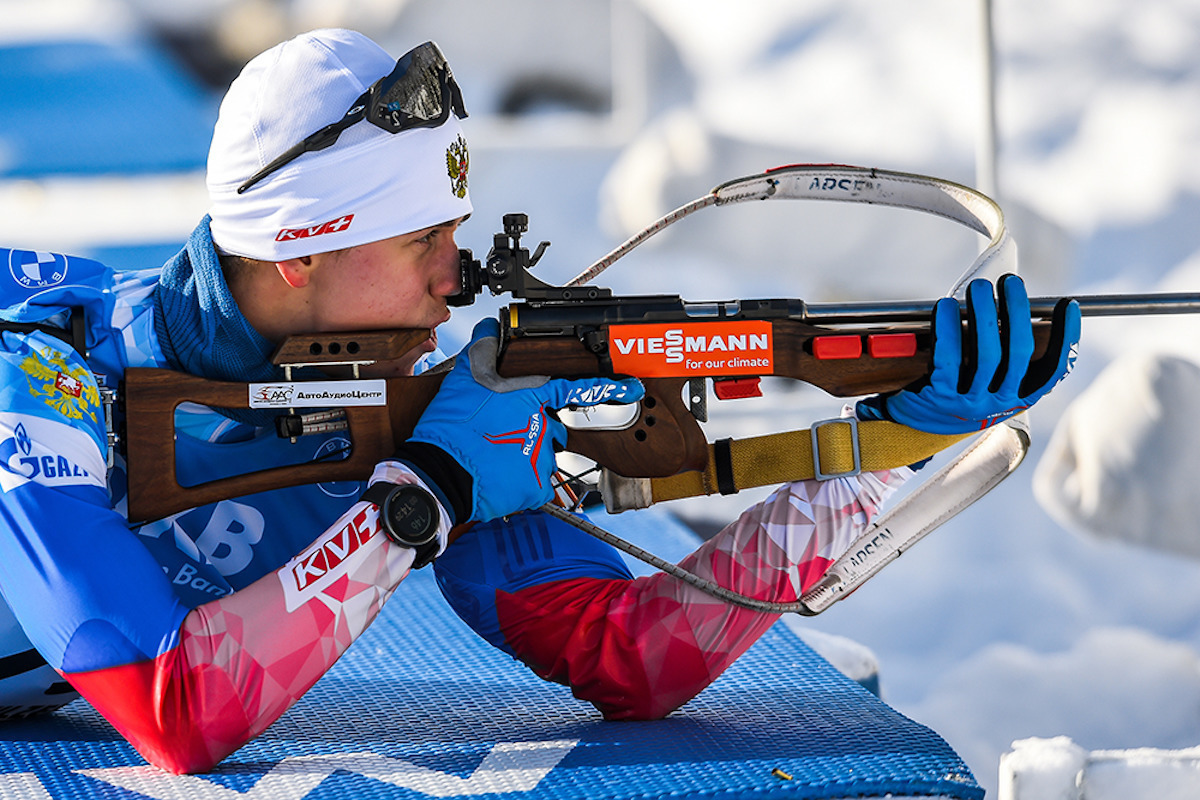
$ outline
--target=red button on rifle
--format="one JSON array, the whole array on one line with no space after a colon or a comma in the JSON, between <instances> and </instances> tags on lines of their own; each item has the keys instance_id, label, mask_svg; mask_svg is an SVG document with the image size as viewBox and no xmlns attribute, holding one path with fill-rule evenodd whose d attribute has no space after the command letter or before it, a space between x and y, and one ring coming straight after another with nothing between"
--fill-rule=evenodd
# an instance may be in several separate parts
<instances>
[{"instance_id":1,"label":"red button on rifle","mask_svg":"<svg viewBox=\"0 0 1200 800\"><path fill-rule=\"evenodd\" d=\"M747 377L743 378L718 378L713 381L714 393L719 400L738 399L752 397L761 397L762 393L760 385L762 379L758 377Z\"/></svg>"},{"instance_id":2,"label":"red button on rifle","mask_svg":"<svg viewBox=\"0 0 1200 800\"><path fill-rule=\"evenodd\" d=\"M863 351L861 338L857 335L832 335L815 337L812 341L813 353L816 358L824 360L841 359L852 359L861 357Z\"/></svg>"},{"instance_id":3,"label":"red button on rifle","mask_svg":"<svg viewBox=\"0 0 1200 800\"><path fill-rule=\"evenodd\" d=\"M895 333L893 334L873 334L868 336L868 353L875 358L898 358L911 357L917 353L917 342L915 333Z\"/></svg>"}]
</instances>

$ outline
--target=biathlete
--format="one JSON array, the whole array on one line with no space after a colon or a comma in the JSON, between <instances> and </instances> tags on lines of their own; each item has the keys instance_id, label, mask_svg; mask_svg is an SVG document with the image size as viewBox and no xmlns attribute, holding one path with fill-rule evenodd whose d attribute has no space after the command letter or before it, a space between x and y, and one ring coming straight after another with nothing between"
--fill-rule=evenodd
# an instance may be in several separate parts
<instances>
[{"instance_id":1,"label":"biathlete","mask_svg":"<svg viewBox=\"0 0 1200 800\"><path fill-rule=\"evenodd\" d=\"M268 382L283 378L268 356L287 334L389 328L436 328L450 318L446 298L460 291L456 230L470 212L463 98L441 53L429 42L395 60L360 33L322 29L282 43L250 61L226 93L214 131L206 174L212 208L177 255L159 269L117 272L89 259L0 249L9 269L0 271L0 588L14 618L8 652L34 648L63 682L84 697L152 763L172 772L205 771L269 726L322 676L365 629L415 565L431 561L445 599L477 634L615 719L661 718L703 690L770 626L777 616L729 605L664 574L633 579L614 549L534 509L550 499L555 445L565 438L552 410L601 402L635 402L643 393L637 380L505 380L495 374L497 324L481 322L406 444L376 468L368 486L308 485L227 500L138 526L127 520L125 464L118 452L111 468L100 389L116 386L128 367L164 367L211 379ZM927 383L861 404L859 414L932 430L973 430L1030 406L1067 372L1079 331L1078 307L1064 303L1050 354L1033 364L1028 304L1019 278L970 285L975 324L963 342L955 301L935 345L936 368ZM784 485L686 558L687 569L732 590L767 600L794 602L869 524L887 497L913 473L902 469ZM179 481L186 484L325 454L338 446L333 434L286 442L254 415L184 405L177 414ZM435 336L397 362L376 364L365 375L403 375L426 369L439 358ZM312 569L316 552L353 534L360 546L336 565ZM536 431L536 448L514 446L497 433ZM405 524L421 527L430 545L406 547ZM468 521L476 524L451 544L449 530ZM0 706L39 705L27 698L0 698ZM74 695L61 690L40 703L50 707ZM418 510L394 519L379 508Z\"/></svg>"}]
</instances>

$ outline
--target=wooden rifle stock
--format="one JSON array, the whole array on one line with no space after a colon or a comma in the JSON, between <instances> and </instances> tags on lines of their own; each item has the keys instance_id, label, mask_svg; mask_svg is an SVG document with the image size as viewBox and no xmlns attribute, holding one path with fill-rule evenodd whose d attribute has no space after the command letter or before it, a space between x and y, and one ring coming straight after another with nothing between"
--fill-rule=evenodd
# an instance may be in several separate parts
<instances>
[{"instance_id":1,"label":"wooden rifle stock","mask_svg":"<svg viewBox=\"0 0 1200 800\"><path fill-rule=\"evenodd\" d=\"M180 486L176 474L174 409L182 402L192 402L217 408L248 409L248 384L214 381L164 369L130 368L124 378L124 402L127 415L124 436L128 482L128 515L130 522L145 522L225 499L308 483L368 479L376 463L394 453L395 443L407 440L417 419L438 389L444 374L387 379L389 405L344 408L351 448L346 459L315 461L227 477L192 486Z\"/></svg>"},{"instance_id":2,"label":"wooden rifle stock","mask_svg":"<svg viewBox=\"0 0 1200 800\"><path fill-rule=\"evenodd\" d=\"M192 402L211 407L244 410L250 408L249 384L209 380L171 370L148 368L128 368L120 392L126 419L122 436L125 448L128 489L128 519L132 522L145 522L225 499L307 483L367 479L376 463L394 452L396 442L406 441L420 415L440 386L443 374L387 379L389 403L385 406L352 406L344 409L351 449L346 459L314 461L221 478L193 486L181 486L176 475L175 410L181 403ZM364 363L398 358L429 337L429 330L398 330L288 337L271 357L274 364L301 365L340 364L357 359Z\"/></svg>"}]
</instances>

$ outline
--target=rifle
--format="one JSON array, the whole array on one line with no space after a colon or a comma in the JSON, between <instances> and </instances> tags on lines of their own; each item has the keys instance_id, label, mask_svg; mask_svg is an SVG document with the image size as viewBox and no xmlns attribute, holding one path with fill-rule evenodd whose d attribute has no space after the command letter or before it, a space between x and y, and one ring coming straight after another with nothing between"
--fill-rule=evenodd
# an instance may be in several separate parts
<instances>
[{"instance_id":1,"label":"rifle","mask_svg":"<svg viewBox=\"0 0 1200 800\"><path fill-rule=\"evenodd\" d=\"M735 476L729 439L709 445L698 423L706 418L707 381L718 398L756 396L759 377L771 374L812 384L839 398L899 390L928 374L931 364L931 302L806 303L798 298L689 302L675 295L621 296L585 281L668 224L700 208L751 199L794 197L889 204L948 216L990 237L989 245L964 277L1015 260L999 209L988 198L951 182L881 170L834 166L792 166L722 184L705 197L664 217L563 286L548 285L530 273L549 245L544 241L532 253L520 243L529 221L523 213L506 215L483 265L467 250L459 251L463 290L450 304L469 305L484 287L520 300L501 310L500 376L637 376L647 389L632 422L618 429L569 429L565 448L602 466L601 489L610 510L624 510L679 496L671 481L690 475L702 487L679 490L689 494L723 492L803 477L830 478L872 468L858 439L860 427L893 425L826 419L798 436L744 451L742 460L759 461L767 451L800 450L809 472L796 472L793 464L756 471L753 484ZM363 380L357 376L361 365L398 358L429 337L428 329L288 336L271 357L284 372L284 381L258 384L213 381L164 369L130 368L120 390L128 423L122 433L129 481L128 510L130 522L148 521L224 499L306 483L368 479L375 465L406 440L445 374L437 370L414 377ZM174 411L185 400L219 408L276 410L278 435L292 439L313 432L345 431L352 444L345 458L278 467L183 488L174 476ZM1099 295L1079 299L1084 315L1200 312L1200 295ZM892 458L895 467L921 460L962 438L917 434ZM1036 357L1045 352L1055 298L1032 298ZM296 369L348 367L354 377L337 380L293 380ZM823 441L850 438L827 459ZM649 495L649 480L669 489Z\"/></svg>"}]
</instances>

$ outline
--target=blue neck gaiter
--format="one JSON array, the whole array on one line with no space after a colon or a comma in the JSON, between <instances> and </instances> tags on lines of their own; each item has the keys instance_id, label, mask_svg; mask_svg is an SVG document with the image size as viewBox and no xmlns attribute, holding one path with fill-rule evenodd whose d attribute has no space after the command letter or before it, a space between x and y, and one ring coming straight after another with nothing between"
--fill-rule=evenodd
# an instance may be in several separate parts
<instances>
[{"instance_id":1,"label":"blue neck gaiter","mask_svg":"<svg viewBox=\"0 0 1200 800\"><path fill-rule=\"evenodd\" d=\"M284 370L271 364L269 358L275 346L255 330L241 313L226 283L209 230L210 218L206 216L192 233L184 249L164 265L155 294L155 326L160 345L173 369L209 379L246 382L261 382L282 380Z\"/></svg>"}]
</instances>

